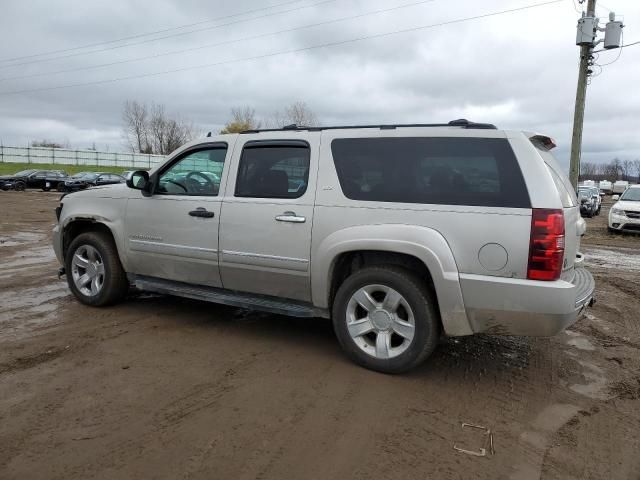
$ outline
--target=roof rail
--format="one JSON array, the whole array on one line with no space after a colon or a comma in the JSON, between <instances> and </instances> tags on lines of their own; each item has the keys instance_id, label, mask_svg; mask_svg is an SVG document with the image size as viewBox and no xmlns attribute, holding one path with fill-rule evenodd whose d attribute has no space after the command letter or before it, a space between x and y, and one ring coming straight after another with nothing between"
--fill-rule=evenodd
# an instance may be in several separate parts
<instances>
[{"instance_id":1,"label":"roof rail","mask_svg":"<svg viewBox=\"0 0 640 480\"><path fill-rule=\"evenodd\" d=\"M445 123L423 124L391 124L369 125L355 125L333 126L299 126L295 124L288 125L281 128L267 129L253 129L240 132L241 134L245 134L267 132L290 131L319 131L328 130L351 129L364 129L368 128L373 129L390 130L398 128L423 127L459 127L467 129L497 129L496 125L485 123L478 123L469 121L465 119L458 119Z\"/></svg>"}]
</instances>

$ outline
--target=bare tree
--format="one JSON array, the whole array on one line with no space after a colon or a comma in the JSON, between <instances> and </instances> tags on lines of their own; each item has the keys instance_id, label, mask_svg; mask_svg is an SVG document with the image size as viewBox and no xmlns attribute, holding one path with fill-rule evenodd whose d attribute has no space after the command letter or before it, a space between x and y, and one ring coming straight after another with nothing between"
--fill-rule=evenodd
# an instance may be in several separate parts
<instances>
[{"instance_id":1,"label":"bare tree","mask_svg":"<svg viewBox=\"0 0 640 480\"><path fill-rule=\"evenodd\" d=\"M637 179L638 183L640 183L640 159L637 159L633 160L633 168L635 172Z\"/></svg>"},{"instance_id":2,"label":"bare tree","mask_svg":"<svg viewBox=\"0 0 640 480\"><path fill-rule=\"evenodd\" d=\"M629 180L631 176L633 169L633 163L631 160L627 159L621 162L621 169L623 176L623 180Z\"/></svg>"},{"instance_id":3,"label":"bare tree","mask_svg":"<svg viewBox=\"0 0 640 480\"><path fill-rule=\"evenodd\" d=\"M132 151L142 153L151 153L151 147L149 143L149 134L148 129L149 115L146 105L135 101L127 100L124 105L123 114L124 129L123 134L128 144Z\"/></svg>"},{"instance_id":4,"label":"bare tree","mask_svg":"<svg viewBox=\"0 0 640 480\"><path fill-rule=\"evenodd\" d=\"M580 166L581 173L581 177L585 179L590 179L598 174L598 165L594 163L590 162L582 162Z\"/></svg>"},{"instance_id":5,"label":"bare tree","mask_svg":"<svg viewBox=\"0 0 640 480\"><path fill-rule=\"evenodd\" d=\"M179 119L169 117L163 105L153 104L149 107L135 101L126 101L124 107L123 116L124 124L124 135L131 149L141 153L150 153L166 155L194 138L200 134L199 130L195 128L193 124Z\"/></svg>"},{"instance_id":6,"label":"bare tree","mask_svg":"<svg viewBox=\"0 0 640 480\"><path fill-rule=\"evenodd\" d=\"M283 111L278 111L274 113L268 123L275 128L281 128L288 125L294 124L300 126L314 127L319 125L317 117L315 114L305 102L301 101L297 101L286 107L285 107Z\"/></svg>"},{"instance_id":7,"label":"bare tree","mask_svg":"<svg viewBox=\"0 0 640 480\"><path fill-rule=\"evenodd\" d=\"M262 123L256 116L255 109L248 106L232 108L231 113L232 118L220 132L221 134L238 133L243 131L257 129L261 127Z\"/></svg>"}]
</instances>

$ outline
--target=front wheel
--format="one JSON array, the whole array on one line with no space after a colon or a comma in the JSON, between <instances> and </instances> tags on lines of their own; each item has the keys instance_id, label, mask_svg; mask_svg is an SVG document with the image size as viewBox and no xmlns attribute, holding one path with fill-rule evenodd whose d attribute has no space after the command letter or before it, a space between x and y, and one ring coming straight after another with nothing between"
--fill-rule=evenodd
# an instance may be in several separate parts
<instances>
[{"instance_id":1,"label":"front wheel","mask_svg":"<svg viewBox=\"0 0 640 480\"><path fill-rule=\"evenodd\" d=\"M424 361L434 350L438 343L440 332L440 323L435 304L434 297L423 281L405 269L394 266L379 266L365 268L348 277L338 289L333 305L332 316L335 333L343 350L353 361L364 367L384 373L399 373L412 369Z\"/></svg>"},{"instance_id":2,"label":"front wheel","mask_svg":"<svg viewBox=\"0 0 640 480\"><path fill-rule=\"evenodd\" d=\"M26 189L26 185L24 182L20 181L17 181L14 186L14 190L19 191L23 191Z\"/></svg>"},{"instance_id":3,"label":"front wheel","mask_svg":"<svg viewBox=\"0 0 640 480\"><path fill-rule=\"evenodd\" d=\"M123 300L128 290L128 282L118 256L116 247L112 239L106 234L99 232L89 232L78 235L71 243L65 257L65 266L68 285L75 297L82 303L93 306L102 306L116 303Z\"/></svg>"}]
</instances>

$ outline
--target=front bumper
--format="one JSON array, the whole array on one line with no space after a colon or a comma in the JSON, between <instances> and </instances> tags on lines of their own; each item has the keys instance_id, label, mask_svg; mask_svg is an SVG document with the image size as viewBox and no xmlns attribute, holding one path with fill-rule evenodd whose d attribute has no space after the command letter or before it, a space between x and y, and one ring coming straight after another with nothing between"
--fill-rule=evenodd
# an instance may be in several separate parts
<instances>
[{"instance_id":1,"label":"front bumper","mask_svg":"<svg viewBox=\"0 0 640 480\"><path fill-rule=\"evenodd\" d=\"M590 272L582 267L577 267L572 282L561 280L550 282L461 274L460 279L467 316L474 333L485 333L528 336L553 336L575 323L594 301L595 282Z\"/></svg>"},{"instance_id":2,"label":"front bumper","mask_svg":"<svg viewBox=\"0 0 640 480\"><path fill-rule=\"evenodd\" d=\"M640 232L640 218L632 218L625 216L627 215L609 214L609 220L608 225L610 229L620 231L631 231Z\"/></svg>"},{"instance_id":3,"label":"front bumper","mask_svg":"<svg viewBox=\"0 0 640 480\"><path fill-rule=\"evenodd\" d=\"M63 248L63 244L62 246L63 240L62 229L60 225L57 223L53 229L52 236L52 244L55 255L61 265L64 265Z\"/></svg>"}]
</instances>

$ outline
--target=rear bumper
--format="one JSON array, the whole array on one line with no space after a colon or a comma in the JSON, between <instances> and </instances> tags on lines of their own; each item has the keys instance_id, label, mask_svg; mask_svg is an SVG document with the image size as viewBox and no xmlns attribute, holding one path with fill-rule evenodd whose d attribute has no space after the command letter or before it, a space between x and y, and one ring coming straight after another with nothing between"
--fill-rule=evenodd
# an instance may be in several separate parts
<instances>
[{"instance_id":1,"label":"rear bumper","mask_svg":"<svg viewBox=\"0 0 640 480\"><path fill-rule=\"evenodd\" d=\"M474 333L485 333L530 336L553 336L575 323L582 315L587 306L592 305L595 286L594 278L586 268L576 268L573 282L561 280L549 282L460 274L460 280L468 319Z\"/></svg>"}]
</instances>

